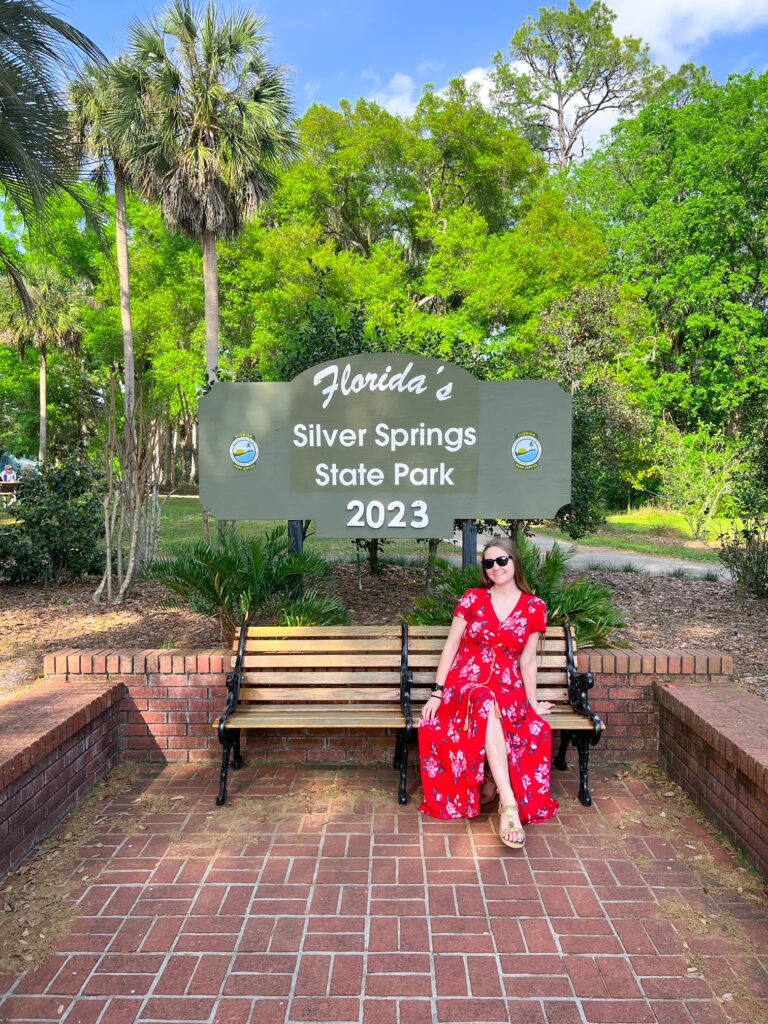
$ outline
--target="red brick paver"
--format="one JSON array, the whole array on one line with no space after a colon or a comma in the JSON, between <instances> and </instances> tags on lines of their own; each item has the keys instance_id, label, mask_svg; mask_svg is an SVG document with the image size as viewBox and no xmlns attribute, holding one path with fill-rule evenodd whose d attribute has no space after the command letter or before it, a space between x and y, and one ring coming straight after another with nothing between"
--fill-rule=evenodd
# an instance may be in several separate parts
<instances>
[{"instance_id":1,"label":"red brick paver","mask_svg":"<svg viewBox=\"0 0 768 1024\"><path fill-rule=\"evenodd\" d=\"M395 803L395 775L380 769L246 768L233 778L227 808L215 808L216 771L212 765L178 765L148 772L100 815L74 869L89 880L71 890L81 913L44 965L18 978L4 978L0 1021L61 1021L65 1024L293 1024L328 1021L355 1024L421 1024L505 1022L531 1024L757 1024L768 1019L768 916L758 888L701 823L652 779L600 766L593 771L594 808L584 810L575 800L573 771L555 779L563 810L557 820L531 829L523 854L504 849L495 835L493 815L470 822L435 822Z\"/></svg>"}]
</instances>

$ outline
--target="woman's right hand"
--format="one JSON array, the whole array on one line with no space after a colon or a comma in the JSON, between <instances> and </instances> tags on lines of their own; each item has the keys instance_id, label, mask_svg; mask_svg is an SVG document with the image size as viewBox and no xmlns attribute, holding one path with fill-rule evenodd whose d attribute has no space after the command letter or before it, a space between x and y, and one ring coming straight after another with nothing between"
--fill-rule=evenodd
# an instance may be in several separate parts
<instances>
[{"instance_id":1,"label":"woman's right hand","mask_svg":"<svg viewBox=\"0 0 768 1024\"><path fill-rule=\"evenodd\" d=\"M433 696L427 700L422 709L421 720L427 721L435 717L440 706L442 699L441 697Z\"/></svg>"}]
</instances>

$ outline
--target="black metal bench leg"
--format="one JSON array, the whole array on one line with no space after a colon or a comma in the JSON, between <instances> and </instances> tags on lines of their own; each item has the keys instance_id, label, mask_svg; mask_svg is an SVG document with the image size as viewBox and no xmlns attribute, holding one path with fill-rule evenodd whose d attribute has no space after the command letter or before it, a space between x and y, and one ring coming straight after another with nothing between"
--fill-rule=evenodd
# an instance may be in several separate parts
<instances>
[{"instance_id":1,"label":"black metal bench leg","mask_svg":"<svg viewBox=\"0 0 768 1024\"><path fill-rule=\"evenodd\" d=\"M582 732L576 737L576 745L578 750L579 764L579 789L578 796L580 801L583 806L588 807L592 805L592 799L589 791L588 782L588 770L590 738L589 734Z\"/></svg>"},{"instance_id":2,"label":"black metal bench leg","mask_svg":"<svg viewBox=\"0 0 768 1024\"><path fill-rule=\"evenodd\" d=\"M401 738L402 730L397 730L396 732L394 753L393 760L393 769L397 771L400 767L401 755Z\"/></svg>"},{"instance_id":3,"label":"black metal bench leg","mask_svg":"<svg viewBox=\"0 0 768 1024\"><path fill-rule=\"evenodd\" d=\"M241 737L241 733L239 729L231 731L234 733L233 746L233 755L232 766L235 770L239 770L242 766L243 762L240 745Z\"/></svg>"},{"instance_id":4,"label":"black metal bench leg","mask_svg":"<svg viewBox=\"0 0 768 1024\"><path fill-rule=\"evenodd\" d=\"M563 771L567 769L566 756L568 745L573 734L567 730L561 730L560 744L557 755L554 759L553 764L558 770Z\"/></svg>"},{"instance_id":5,"label":"black metal bench leg","mask_svg":"<svg viewBox=\"0 0 768 1024\"><path fill-rule=\"evenodd\" d=\"M400 773L399 792L399 804L406 805L408 801L407 788L407 773L408 751L411 730L407 728L401 731L401 737L399 741L400 752L399 755L399 769Z\"/></svg>"},{"instance_id":6,"label":"black metal bench leg","mask_svg":"<svg viewBox=\"0 0 768 1024\"><path fill-rule=\"evenodd\" d=\"M234 743L234 739L230 734L230 730L224 730L225 734L222 743L223 749L221 770L220 773L220 786L218 795L216 799L216 805L221 806L225 804L227 793L227 779L230 760L230 754Z\"/></svg>"}]
</instances>

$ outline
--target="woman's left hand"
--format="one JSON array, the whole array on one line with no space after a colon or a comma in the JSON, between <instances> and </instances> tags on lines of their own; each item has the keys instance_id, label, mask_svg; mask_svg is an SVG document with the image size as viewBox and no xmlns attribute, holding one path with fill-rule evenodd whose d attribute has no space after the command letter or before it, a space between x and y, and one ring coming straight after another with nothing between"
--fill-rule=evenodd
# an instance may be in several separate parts
<instances>
[{"instance_id":1,"label":"woman's left hand","mask_svg":"<svg viewBox=\"0 0 768 1024\"><path fill-rule=\"evenodd\" d=\"M531 704L533 712L540 716L548 714L554 707L553 703L546 701L538 702L538 701Z\"/></svg>"}]
</instances>

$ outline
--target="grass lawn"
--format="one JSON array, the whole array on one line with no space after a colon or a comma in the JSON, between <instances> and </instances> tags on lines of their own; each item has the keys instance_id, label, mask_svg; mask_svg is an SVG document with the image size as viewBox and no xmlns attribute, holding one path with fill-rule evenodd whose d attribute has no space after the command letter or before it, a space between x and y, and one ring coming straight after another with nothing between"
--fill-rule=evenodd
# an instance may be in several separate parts
<instances>
[{"instance_id":1,"label":"grass lawn","mask_svg":"<svg viewBox=\"0 0 768 1024\"><path fill-rule=\"evenodd\" d=\"M648 507L610 516L607 523L596 534L586 536L577 543L589 546L717 564L717 537L728 524L720 520L710 532L710 548L692 540L681 514L654 507ZM173 496L163 502L159 555L167 555L181 543L202 539L202 508L197 497ZM310 533L305 546L327 557L345 560L355 560L355 549L351 542L343 539L319 539ZM405 556L426 559L426 544L404 539L384 545L381 558L390 560ZM279 524L271 522L241 522L239 528L245 535L259 535ZM574 543L556 528L546 525L536 528L536 532L562 540L566 544ZM443 542L437 553L442 556L459 553L461 548ZM9 510L0 510L0 526L12 524L14 520Z\"/></svg>"},{"instance_id":2,"label":"grass lawn","mask_svg":"<svg viewBox=\"0 0 768 1024\"><path fill-rule=\"evenodd\" d=\"M691 539L690 532L682 516L676 512L651 506L609 516L607 523L595 534L580 538L579 544L689 560L718 563L717 546L717 537L729 525L719 520L710 531L708 539L709 547ZM545 526L540 529L541 533L561 539L565 542L571 543L568 537L559 531Z\"/></svg>"},{"instance_id":3,"label":"grass lawn","mask_svg":"<svg viewBox=\"0 0 768 1024\"><path fill-rule=\"evenodd\" d=\"M166 499L163 505L159 549L159 555L168 555L180 544L202 539L202 506L196 497L174 497ZM311 532L305 543L306 550L314 551L326 557L345 560L354 560L356 556L354 545L347 539L320 539ZM383 547L380 556L384 561L406 556L426 559L427 545L413 539L394 540ZM280 524L270 521L240 522L238 528L244 536L260 535ZM460 549L448 543L442 543L438 551L439 556L457 553Z\"/></svg>"}]
</instances>

